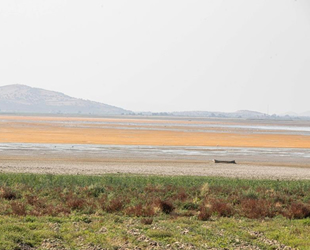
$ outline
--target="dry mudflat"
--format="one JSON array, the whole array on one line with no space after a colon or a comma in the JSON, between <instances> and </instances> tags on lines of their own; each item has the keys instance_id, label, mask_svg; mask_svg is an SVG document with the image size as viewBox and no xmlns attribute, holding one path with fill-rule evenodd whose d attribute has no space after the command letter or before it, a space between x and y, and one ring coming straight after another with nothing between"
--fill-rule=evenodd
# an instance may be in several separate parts
<instances>
[{"instance_id":1,"label":"dry mudflat","mask_svg":"<svg viewBox=\"0 0 310 250\"><path fill-rule=\"evenodd\" d=\"M251 178L287 179L310 179L310 122L304 121L263 121L216 119L158 118L117 117L109 118L18 116L17 116L0 116L0 172L79 174L128 173L139 174L224 176L228 177ZM236 159L238 164L232 165L211 163L214 157L221 159Z\"/></svg>"},{"instance_id":2,"label":"dry mudflat","mask_svg":"<svg viewBox=\"0 0 310 250\"><path fill-rule=\"evenodd\" d=\"M310 179L310 167L301 167L274 165L241 164L231 165L224 164L181 162L169 162L171 163L155 162L107 161L97 162L85 160L86 161L80 161L72 158L63 160L57 159L50 159L46 160L34 159L33 160L27 159L1 159L0 168L0 172L33 173L66 174L70 174L79 175L77 174L93 175L109 173L120 173L141 174L148 175L152 174L157 175L182 175L205 176L214 176L231 177L253 179L285 179L289 180Z\"/></svg>"},{"instance_id":3,"label":"dry mudflat","mask_svg":"<svg viewBox=\"0 0 310 250\"><path fill-rule=\"evenodd\" d=\"M310 124L291 123L278 125L277 123L271 123L263 124L256 121L236 120L228 120L224 119L216 120L199 120L177 119L175 120L167 118L158 119L108 118L52 117L29 117L7 116L0 116L0 143L10 142L37 143L94 144L113 145L126 145L181 146L211 146L234 147L251 147L310 148ZM309 128L309 131L295 131L294 128Z\"/></svg>"}]
</instances>

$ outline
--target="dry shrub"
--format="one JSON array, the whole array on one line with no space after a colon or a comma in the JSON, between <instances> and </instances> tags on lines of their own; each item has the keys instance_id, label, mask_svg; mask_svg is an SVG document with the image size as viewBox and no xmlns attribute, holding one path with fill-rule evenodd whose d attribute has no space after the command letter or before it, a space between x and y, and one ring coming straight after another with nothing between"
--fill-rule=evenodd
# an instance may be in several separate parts
<instances>
[{"instance_id":1,"label":"dry shrub","mask_svg":"<svg viewBox=\"0 0 310 250\"><path fill-rule=\"evenodd\" d=\"M305 218L310 217L310 208L307 206L301 203L292 203L288 209L289 210L284 213L285 218L286 217L292 219L301 219Z\"/></svg>"},{"instance_id":2,"label":"dry shrub","mask_svg":"<svg viewBox=\"0 0 310 250\"><path fill-rule=\"evenodd\" d=\"M179 214L180 216L189 217L195 216L197 213L197 212L193 210L190 210Z\"/></svg>"},{"instance_id":3,"label":"dry shrub","mask_svg":"<svg viewBox=\"0 0 310 250\"><path fill-rule=\"evenodd\" d=\"M101 197L96 199L98 206L103 210L105 210L106 206L107 198L107 196L103 196Z\"/></svg>"},{"instance_id":4,"label":"dry shrub","mask_svg":"<svg viewBox=\"0 0 310 250\"><path fill-rule=\"evenodd\" d=\"M230 188L226 188L225 186L219 185L221 186L212 186L212 193L215 194L230 194L235 192ZM210 192L210 191L211 190L207 191Z\"/></svg>"},{"instance_id":5,"label":"dry shrub","mask_svg":"<svg viewBox=\"0 0 310 250\"><path fill-rule=\"evenodd\" d=\"M207 195L210 191L210 188L208 183L205 183L201 186L200 191L200 195L203 197Z\"/></svg>"},{"instance_id":6,"label":"dry shrub","mask_svg":"<svg viewBox=\"0 0 310 250\"><path fill-rule=\"evenodd\" d=\"M86 203L85 199L74 197L73 197L69 199L66 203L69 208L73 210L80 210L84 208L87 204L87 201Z\"/></svg>"},{"instance_id":7,"label":"dry shrub","mask_svg":"<svg viewBox=\"0 0 310 250\"><path fill-rule=\"evenodd\" d=\"M273 218L276 214L276 211L274 206L270 201L261 199L245 199L241 201L241 208L244 216L250 218L255 219L267 217Z\"/></svg>"},{"instance_id":8,"label":"dry shrub","mask_svg":"<svg viewBox=\"0 0 310 250\"><path fill-rule=\"evenodd\" d=\"M57 216L66 215L70 214L71 210L67 207L66 207L61 204L59 204L55 206L51 204L47 204L44 208L36 207L32 209L29 213L30 215L37 216L47 216L45 215L52 216Z\"/></svg>"},{"instance_id":9,"label":"dry shrub","mask_svg":"<svg viewBox=\"0 0 310 250\"><path fill-rule=\"evenodd\" d=\"M170 184L167 185L166 184L163 188L163 191L167 192L165 193L174 192L176 188L176 187Z\"/></svg>"},{"instance_id":10,"label":"dry shrub","mask_svg":"<svg viewBox=\"0 0 310 250\"><path fill-rule=\"evenodd\" d=\"M2 188L1 191L0 197L5 199L8 200L13 200L17 199L17 193L10 188L6 187L4 188Z\"/></svg>"},{"instance_id":11,"label":"dry shrub","mask_svg":"<svg viewBox=\"0 0 310 250\"><path fill-rule=\"evenodd\" d=\"M87 195L90 196L97 198L99 197L106 192L106 188L101 185L97 184L95 185L91 185L88 187L84 187L84 190L87 191Z\"/></svg>"},{"instance_id":12,"label":"dry shrub","mask_svg":"<svg viewBox=\"0 0 310 250\"><path fill-rule=\"evenodd\" d=\"M88 199L87 202L87 206L84 210L85 213L91 214L96 212L100 206L96 201L95 199Z\"/></svg>"},{"instance_id":13,"label":"dry shrub","mask_svg":"<svg viewBox=\"0 0 310 250\"><path fill-rule=\"evenodd\" d=\"M179 200L184 201L186 200L188 196L185 190L184 189L180 189L176 195L175 194L174 199L178 199Z\"/></svg>"},{"instance_id":14,"label":"dry shrub","mask_svg":"<svg viewBox=\"0 0 310 250\"><path fill-rule=\"evenodd\" d=\"M166 214L170 214L175 208L172 203L172 202L167 200L165 201L161 200L159 201L159 205L160 207L162 212L164 212Z\"/></svg>"},{"instance_id":15,"label":"dry shrub","mask_svg":"<svg viewBox=\"0 0 310 250\"><path fill-rule=\"evenodd\" d=\"M191 202L187 202L183 204L183 209L188 210L198 210L199 206L197 203Z\"/></svg>"},{"instance_id":16,"label":"dry shrub","mask_svg":"<svg viewBox=\"0 0 310 250\"><path fill-rule=\"evenodd\" d=\"M114 198L116 199L111 200L107 206L105 207L106 211L110 213L118 211L121 211L123 209L124 205L124 204L123 200L119 198Z\"/></svg>"},{"instance_id":17,"label":"dry shrub","mask_svg":"<svg viewBox=\"0 0 310 250\"><path fill-rule=\"evenodd\" d=\"M141 221L142 224L147 225L151 225L153 222L153 218L142 218Z\"/></svg>"},{"instance_id":18,"label":"dry shrub","mask_svg":"<svg viewBox=\"0 0 310 250\"><path fill-rule=\"evenodd\" d=\"M272 198L273 202L278 203L285 204L289 204L291 199L290 198L290 197L284 195L278 194L274 195Z\"/></svg>"},{"instance_id":19,"label":"dry shrub","mask_svg":"<svg viewBox=\"0 0 310 250\"><path fill-rule=\"evenodd\" d=\"M211 211L212 213L216 213L220 218L220 216L225 217L229 217L233 215L233 210L230 204L227 203L221 200L213 200L211 203Z\"/></svg>"},{"instance_id":20,"label":"dry shrub","mask_svg":"<svg viewBox=\"0 0 310 250\"><path fill-rule=\"evenodd\" d=\"M46 214L42 212L44 211L41 209L33 208L35 209L33 209L29 211L29 215L34 216L38 216L36 217L41 216L45 215Z\"/></svg>"},{"instance_id":21,"label":"dry shrub","mask_svg":"<svg viewBox=\"0 0 310 250\"><path fill-rule=\"evenodd\" d=\"M26 209L26 207L24 203L16 201L12 201L14 202L11 202L12 213L16 215L23 216L25 216L27 214Z\"/></svg>"},{"instance_id":22,"label":"dry shrub","mask_svg":"<svg viewBox=\"0 0 310 250\"><path fill-rule=\"evenodd\" d=\"M33 206L38 204L39 198L37 196L33 195L28 195L28 193L25 197L27 201L27 203Z\"/></svg>"},{"instance_id":23,"label":"dry shrub","mask_svg":"<svg viewBox=\"0 0 310 250\"><path fill-rule=\"evenodd\" d=\"M66 207L61 204L59 204L56 206L50 205L48 206L46 212L47 210L47 214L53 216L66 215L70 214L71 210Z\"/></svg>"},{"instance_id":24,"label":"dry shrub","mask_svg":"<svg viewBox=\"0 0 310 250\"><path fill-rule=\"evenodd\" d=\"M140 217L143 216L143 217L147 217L154 216L155 213L153 207L149 206L150 205L143 207L143 205L142 204L138 204L138 205L130 207L126 209L126 214L129 215Z\"/></svg>"},{"instance_id":25,"label":"dry shrub","mask_svg":"<svg viewBox=\"0 0 310 250\"><path fill-rule=\"evenodd\" d=\"M233 194L234 195L230 195L228 198L228 199L233 206L238 205L241 203L241 197L239 195Z\"/></svg>"},{"instance_id":26,"label":"dry shrub","mask_svg":"<svg viewBox=\"0 0 310 250\"><path fill-rule=\"evenodd\" d=\"M137 204L139 205L128 207L130 208L127 208L125 213L128 215L135 216L142 216L142 204Z\"/></svg>"},{"instance_id":27,"label":"dry shrub","mask_svg":"<svg viewBox=\"0 0 310 250\"><path fill-rule=\"evenodd\" d=\"M163 193L165 192L165 188L161 185L147 185L144 189L145 192L148 193Z\"/></svg>"},{"instance_id":28,"label":"dry shrub","mask_svg":"<svg viewBox=\"0 0 310 250\"><path fill-rule=\"evenodd\" d=\"M212 214L212 210L211 212L210 208L207 207L203 204L200 208L198 216L198 219L204 221L209 220Z\"/></svg>"},{"instance_id":29,"label":"dry shrub","mask_svg":"<svg viewBox=\"0 0 310 250\"><path fill-rule=\"evenodd\" d=\"M44 209L47 205L47 203L46 199L43 199L38 197L34 195L26 195L26 199L28 204L34 206L38 208Z\"/></svg>"}]
</instances>

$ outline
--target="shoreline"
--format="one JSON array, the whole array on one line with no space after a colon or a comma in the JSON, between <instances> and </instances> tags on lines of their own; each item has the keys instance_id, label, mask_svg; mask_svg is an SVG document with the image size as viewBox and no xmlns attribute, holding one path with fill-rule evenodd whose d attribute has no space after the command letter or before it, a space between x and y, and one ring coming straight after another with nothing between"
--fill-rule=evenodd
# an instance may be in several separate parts
<instances>
[{"instance_id":1,"label":"shoreline","mask_svg":"<svg viewBox=\"0 0 310 250\"><path fill-rule=\"evenodd\" d=\"M306 150L310 148L310 133L306 131L301 134L292 134L292 131L286 131L288 124L293 129L301 128L310 124L304 121L285 122L234 120L236 119L216 120L208 119L191 121L187 118L175 120L161 118L160 120L143 118L132 119L122 118L88 118L44 117L0 116L0 172L46 173L65 174L93 174L122 173L164 175L182 175L217 176L241 178L276 179L310 179L310 153ZM211 163L212 159L236 160L237 164L233 166ZM263 127L258 130L256 125L267 124L267 130ZM280 131L270 129L275 128L286 128Z\"/></svg>"},{"instance_id":2,"label":"shoreline","mask_svg":"<svg viewBox=\"0 0 310 250\"><path fill-rule=\"evenodd\" d=\"M229 164L225 164L182 162L161 162L143 161L139 162L129 161L96 161L69 159L43 159L39 160L29 159L0 159L0 172L7 173L23 173L46 174L59 174L82 175L126 174L158 175L163 176L211 176L235 178L248 179L268 179L291 180L310 180L310 166L300 166L296 167L292 166L271 165L235 164L232 166Z\"/></svg>"}]
</instances>

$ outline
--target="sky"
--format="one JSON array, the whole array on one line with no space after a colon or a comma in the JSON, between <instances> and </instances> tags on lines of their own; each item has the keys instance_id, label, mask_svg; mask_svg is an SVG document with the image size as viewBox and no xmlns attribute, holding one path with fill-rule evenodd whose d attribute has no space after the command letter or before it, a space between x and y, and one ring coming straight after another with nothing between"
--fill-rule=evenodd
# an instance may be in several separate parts
<instances>
[{"instance_id":1,"label":"sky","mask_svg":"<svg viewBox=\"0 0 310 250\"><path fill-rule=\"evenodd\" d=\"M22 84L61 92L74 97L97 101L135 111L190 111L195 110L233 112L237 110L253 110L271 114L276 113L310 111L310 0L158 0L154 1L138 0L117 0L113 1L91 0L0 0L0 86L12 84Z\"/></svg>"}]
</instances>

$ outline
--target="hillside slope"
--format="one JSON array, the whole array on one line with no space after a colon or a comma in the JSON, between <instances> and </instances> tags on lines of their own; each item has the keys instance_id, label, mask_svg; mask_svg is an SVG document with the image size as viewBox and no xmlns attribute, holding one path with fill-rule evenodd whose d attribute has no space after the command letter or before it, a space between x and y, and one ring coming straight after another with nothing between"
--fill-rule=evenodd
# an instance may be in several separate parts
<instances>
[{"instance_id":1,"label":"hillside slope","mask_svg":"<svg viewBox=\"0 0 310 250\"><path fill-rule=\"evenodd\" d=\"M14 84L16 85L8 85L0 87L0 112L8 112L31 113L49 113L54 114L58 113L69 114L87 114L110 115L129 114L131 111L98 102L74 98L61 93L37 88L33 88L25 85Z\"/></svg>"}]
</instances>

